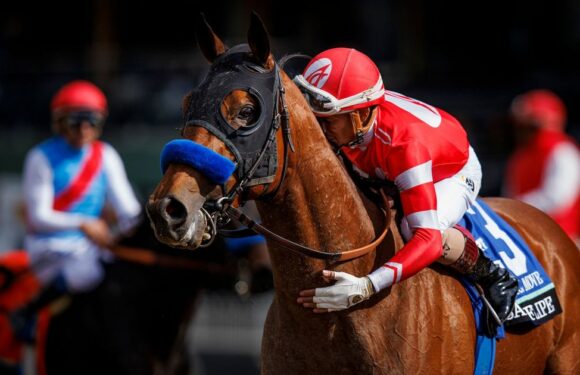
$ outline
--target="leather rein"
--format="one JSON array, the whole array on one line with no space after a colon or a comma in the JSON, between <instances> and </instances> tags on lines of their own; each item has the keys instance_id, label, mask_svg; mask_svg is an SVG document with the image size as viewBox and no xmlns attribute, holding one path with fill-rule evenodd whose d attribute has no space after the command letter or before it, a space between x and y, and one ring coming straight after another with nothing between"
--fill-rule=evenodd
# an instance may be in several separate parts
<instances>
[{"instance_id":1,"label":"leather rein","mask_svg":"<svg viewBox=\"0 0 580 375\"><path fill-rule=\"evenodd\" d=\"M384 239L389 230L391 218L388 200L384 192L381 189L380 194L386 208L384 228L380 235L374 239L371 243L355 249L339 252L331 252L314 249L287 239L271 231L254 220L245 214L240 210L232 206L227 206L224 211L229 217L234 219L257 233L261 234L269 240L276 242L280 246L312 258L327 260L331 262L336 262L352 260L365 255L375 249Z\"/></svg>"}]
</instances>

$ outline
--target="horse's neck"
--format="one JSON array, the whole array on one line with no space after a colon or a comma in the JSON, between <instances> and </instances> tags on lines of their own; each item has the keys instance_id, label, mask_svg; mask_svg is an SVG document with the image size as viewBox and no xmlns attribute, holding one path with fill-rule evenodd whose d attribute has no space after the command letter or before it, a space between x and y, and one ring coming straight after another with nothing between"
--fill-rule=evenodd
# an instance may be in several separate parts
<instances>
[{"instance_id":1,"label":"horse's neck","mask_svg":"<svg viewBox=\"0 0 580 375\"><path fill-rule=\"evenodd\" d=\"M343 251L356 248L370 243L375 236L372 222L354 185L337 158L329 147L319 126L311 112L302 108L305 103L301 97L293 96L295 88L288 87L288 107L293 109L291 116L291 128L296 151L290 154L287 176L279 193L273 201L258 204L262 218L267 226L287 238L314 248L326 251ZM295 254L285 249L274 250L272 255L275 272L280 277L277 281L289 289L294 289L296 284L307 286L309 275L327 266L326 262ZM355 265L350 264L344 269L356 273ZM365 268L369 267L357 262L359 266Z\"/></svg>"}]
</instances>

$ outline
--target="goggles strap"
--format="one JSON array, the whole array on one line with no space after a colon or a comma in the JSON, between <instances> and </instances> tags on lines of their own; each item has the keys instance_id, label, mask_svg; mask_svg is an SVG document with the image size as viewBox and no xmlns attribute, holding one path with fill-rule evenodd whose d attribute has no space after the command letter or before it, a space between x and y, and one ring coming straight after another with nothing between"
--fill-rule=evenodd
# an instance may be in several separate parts
<instances>
[{"instance_id":1,"label":"goggles strap","mask_svg":"<svg viewBox=\"0 0 580 375\"><path fill-rule=\"evenodd\" d=\"M363 139L364 133L362 126L362 120L361 122L359 111L355 110L356 111L349 112L351 122L353 129L354 134L355 136L354 140L348 143L348 146L351 147L359 144L362 143Z\"/></svg>"},{"instance_id":2,"label":"goggles strap","mask_svg":"<svg viewBox=\"0 0 580 375\"><path fill-rule=\"evenodd\" d=\"M354 140L349 143L348 146L353 146L361 144L364 140L364 135L368 132L375 120L378 112L376 105L375 107L370 108L364 120L361 120L360 115L361 110L357 110L349 112L352 126L353 126L353 131L355 136Z\"/></svg>"},{"instance_id":3,"label":"goggles strap","mask_svg":"<svg viewBox=\"0 0 580 375\"><path fill-rule=\"evenodd\" d=\"M383 83L380 77L373 87L362 92L343 99L338 99L329 93L310 84L302 75L299 75L294 78L294 82L304 91L308 92L312 96L318 96L325 99L325 102L321 102L321 110L317 110L310 102L309 104L314 112L323 115L330 115L339 113L343 113L342 109L351 106L378 99L383 96L385 91L383 87Z\"/></svg>"},{"instance_id":4,"label":"goggles strap","mask_svg":"<svg viewBox=\"0 0 580 375\"><path fill-rule=\"evenodd\" d=\"M369 107L369 111L365 119L361 124L361 130L365 133L367 132L375 121L378 112L377 107L378 106L374 106L370 108Z\"/></svg>"}]
</instances>

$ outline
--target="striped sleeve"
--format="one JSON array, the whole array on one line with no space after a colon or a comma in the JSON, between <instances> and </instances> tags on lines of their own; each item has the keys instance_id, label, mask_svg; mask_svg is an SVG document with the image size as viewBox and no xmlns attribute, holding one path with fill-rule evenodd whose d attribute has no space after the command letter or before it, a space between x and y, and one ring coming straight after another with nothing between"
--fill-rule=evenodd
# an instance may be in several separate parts
<instances>
[{"instance_id":1,"label":"striped sleeve","mask_svg":"<svg viewBox=\"0 0 580 375\"><path fill-rule=\"evenodd\" d=\"M442 253L442 241L437 212L437 203L432 174L432 162L428 151L423 145L416 143L409 143L391 148L387 161L383 167L393 179L400 193L404 215L413 234L408 243L387 263L369 275L376 290L381 290L397 282L412 276L438 259Z\"/></svg>"}]
</instances>

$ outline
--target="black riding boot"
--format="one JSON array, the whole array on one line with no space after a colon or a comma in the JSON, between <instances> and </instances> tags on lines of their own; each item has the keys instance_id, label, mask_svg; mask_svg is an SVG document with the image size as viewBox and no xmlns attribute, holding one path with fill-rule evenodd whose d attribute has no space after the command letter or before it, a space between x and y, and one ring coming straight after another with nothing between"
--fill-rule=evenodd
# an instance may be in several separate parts
<instances>
[{"instance_id":1,"label":"black riding boot","mask_svg":"<svg viewBox=\"0 0 580 375\"><path fill-rule=\"evenodd\" d=\"M497 265L488 258L480 251L477 261L474 267L468 275L475 282L481 286L485 295L502 323L506 320L508 316L514 308L515 301L518 290L518 281L505 269Z\"/></svg>"},{"instance_id":2,"label":"black riding boot","mask_svg":"<svg viewBox=\"0 0 580 375\"><path fill-rule=\"evenodd\" d=\"M482 251L478 248L471 234L464 228L456 225L455 228L463 233L465 240L465 245L464 252L456 262L449 266L468 277L482 288L486 299L490 304L502 324L513 310L518 289L518 281L505 269L497 265L484 255ZM486 335L493 337L495 336L499 325L488 309L484 309L485 313L485 323L484 327Z\"/></svg>"},{"instance_id":3,"label":"black riding boot","mask_svg":"<svg viewBox=\"0 0 580 375\"><path fill-rule=\"evenodd\" d=\"M67 293L66 284L63 277L59 276L45 287L38 295L37 297L21 308L17 310L10 315L10 322L15 336L22 341L30 343L34 342L36 320L36 316L39 311Z\"/></svg>"}]
</instances>

